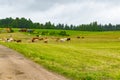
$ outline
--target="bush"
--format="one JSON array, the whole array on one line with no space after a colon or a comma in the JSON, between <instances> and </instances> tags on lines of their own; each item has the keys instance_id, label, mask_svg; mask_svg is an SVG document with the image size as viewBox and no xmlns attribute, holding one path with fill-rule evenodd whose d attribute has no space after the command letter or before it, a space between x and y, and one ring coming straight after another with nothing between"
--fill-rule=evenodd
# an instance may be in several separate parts
<instances>
[{"instance_id":1,"label":"bush","mask_svg":"<svg viewBox=\"0 0 120 80\"><path fill-rule=\"evenodd\" d=\"M48 31L42 31L41 35L48 35Z\"/></svg>"},{"instance_id":2,"label":"bush","mask_svg":"<svg viewBox=\"0 0 120 80\"><path fill-rule=\"evenodd\" d=\"M62 31L58 33L59 35L63 36L67 36L69 35L65 32L67 31Z\"/></svg>"},{"instance_id":3,"label":"bush","mask_svg":"<svg viewBox=\"0 0 120 80\"><path fill-rule=\"evenodd\" d=\"M57 32L53 31L48 34L50 35L56 35L56 33Z\"/></svg>"}]
</instances>

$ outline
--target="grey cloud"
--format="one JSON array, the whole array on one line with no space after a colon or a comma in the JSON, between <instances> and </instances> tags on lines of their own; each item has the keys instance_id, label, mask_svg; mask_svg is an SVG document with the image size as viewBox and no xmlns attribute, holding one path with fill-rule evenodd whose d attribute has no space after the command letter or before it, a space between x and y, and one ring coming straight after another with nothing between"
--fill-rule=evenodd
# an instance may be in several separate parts
<instances>
[{"instance_id":1,"label":"grey cloud","mask_svg":"<svg viewBox=\"0 0 120 80\"><path fill-rule=\"evenodd\" d=\"M81 6L81 3L92 2L96 3L100 3L107 4L112 6L115 5L119 5L120 4L120 0L113 0L115 1L109 0L33 0L33 3L29 4L26 8L25 6L25 10L36 11L45 11L52 7L56 4L60 4L63 5L61 4L65 5L71 3L79 3Z\"/></svg>"},{"instance_id":2,"label":"grey cloud","mask_svg":"<svg viewBox=\"0 0 120 80\"><path fill-rule=\"evenodd\" d=\"M73 24L88 23L94 21L98 21L103 23L110 22L117 23L119 21L120 15L119 17L120 11L120 5L119 7L120 1L118 0L0 0L0 9L1 17L25 17L30 18L35 21L40 22L53 21L51 22L58 23L64 23Z\"/></svg>"},{"instance_id":3,"label":"grey cloud","mask_svg":"<svg viewBox=\"0 0 120 80\"><path fill-rule=\"evenodd\" d=\"M120 1L118 0L113 0L115 1L109 0L0 0L0 5L6 5L11 6L18 7L18 9L22 7L23 10L26 11L44 11L48 9L56 4L61 4L76 3L91 2L97 2L98 3L99 2L104 3L108 3L114 5L116 5L120 3Z\"/></svg>"},{"instance_id":4,"label":"grey cloud","mask_svg":"<svg viewBox=\"0 0 120 80\"><path fill-rule=\"evenodd\" d=\"M63 4L79 1L77 0L43 0L45 1L41 0L34 0L34 3L28 6L27 9L36 10L40 10L44 11L48 9L56 4Z\"/></svg>"}]
</instances>

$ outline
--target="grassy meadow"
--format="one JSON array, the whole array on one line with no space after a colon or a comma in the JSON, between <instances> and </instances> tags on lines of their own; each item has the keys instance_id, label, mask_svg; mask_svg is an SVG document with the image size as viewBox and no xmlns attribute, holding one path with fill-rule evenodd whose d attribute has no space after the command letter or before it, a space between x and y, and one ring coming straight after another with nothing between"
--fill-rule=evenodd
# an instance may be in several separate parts
<instances>
[{"instance_id":1,"label":"grassy meadow","mask_svg":"<svg viewBox=\"0 0 120 80\"><path fill-rule=\"evenodd\" d=\"M6 37L10 35L11 35L16 39L20 39L24 40L20 43L10 42L2 42L1 40L0 44L4 45L13 49L19 52L25 56L26 57L38 63L47 69L51 71L55 72L64 76L71 80L120 80L120 31L115 31L101 32L73 31L68 31L70 30L66 31L70 35L71 41L65 42L57 42L52 38L56 37L60 37L61 38L63 36L47 36L49 40L47 44L40 41L34 43L30 43L29 41L33 36L34 38L34 34L21 33L16 31L17 32L11 33L2 33L0 34L0 38ZM79 39L75 38L78 36L84 36L84 39Z\"/></svg>"}]
</instances>

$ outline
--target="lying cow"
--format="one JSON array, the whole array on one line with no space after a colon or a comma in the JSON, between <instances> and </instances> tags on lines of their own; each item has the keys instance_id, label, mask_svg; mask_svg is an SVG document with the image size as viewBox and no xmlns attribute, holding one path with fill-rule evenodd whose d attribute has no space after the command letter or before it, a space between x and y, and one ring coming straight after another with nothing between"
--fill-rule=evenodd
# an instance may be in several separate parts
<instances>
[{"instance_id":1,"label":"lying cow","mask_svg":"<svg viewBox=\"0 0 120 80\"><path fill-rule=\"evenodd\" d=\"M62 42L69 41L72 39L70 38L63 38L58 41Z\"/></svg>"},{"instance_id":2,"label":"lying cow","mask_svg":"<svg viewBox=\"0 0 120 80\"><path fill-rule=\"evenodd\" d=\"M22 40L13 40L18 43L22 42Z\"/></svg>"}]
</instances>

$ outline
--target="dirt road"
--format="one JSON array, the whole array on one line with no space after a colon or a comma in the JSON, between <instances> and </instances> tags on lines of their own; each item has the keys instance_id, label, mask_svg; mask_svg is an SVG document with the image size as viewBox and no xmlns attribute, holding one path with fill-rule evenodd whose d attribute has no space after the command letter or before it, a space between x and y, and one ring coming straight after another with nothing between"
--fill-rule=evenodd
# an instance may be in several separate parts
<instances>
[{"instance_id":1,"label":"dirt road","mask_svg":"<svg viewBox=\"0 0 120 80\"><path fill-rule=\"evenodd\" d=\"M31 61L26 59L21 55L15 51L13 50L0 45L0 80L68 80L63 77L54 73L52 73L43 68L37 64Z\"/></svg>"}]
</instances>

